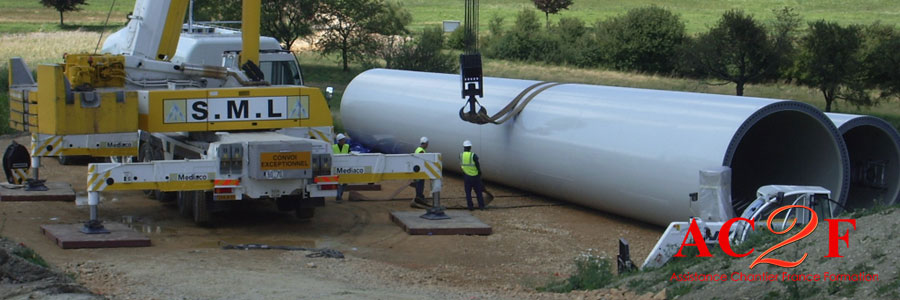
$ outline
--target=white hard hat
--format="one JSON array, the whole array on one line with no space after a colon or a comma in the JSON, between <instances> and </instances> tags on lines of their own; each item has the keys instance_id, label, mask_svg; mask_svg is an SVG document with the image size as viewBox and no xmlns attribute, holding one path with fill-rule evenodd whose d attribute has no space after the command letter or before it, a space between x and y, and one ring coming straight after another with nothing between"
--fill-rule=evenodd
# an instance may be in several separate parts
<instances>
[{"instance_id":1,"label":"white hard hat","mask_svg":"<svg viewBox=\"0 0 900 300\"><path fill-rule=\"evenodd\" d=\"M466 147L471 147L472 145L472 144L469 140L465 140L463 143L463 146Z\"/></svg>"},{"instance_id":2,"label":"white hard hat","mask_svg":"<svg viewBox=\"0 0 900 300\"><path fill-rule=\"evenodd\" d=\"M424 136L420 138L420 144L428 143L428 141L429 141L427 137Z\"/></svg>"},{"instance_id":3,"label":"white hard hat","mask_svg":"<svg viewBox=\"0 0 900 300\"><path fill-rule=\"evenodd\" d=\"M346 138L346 136L344 134L340 133L338 135L337 133L336 139L339 141Z\"/></svg>"}]
</instances>

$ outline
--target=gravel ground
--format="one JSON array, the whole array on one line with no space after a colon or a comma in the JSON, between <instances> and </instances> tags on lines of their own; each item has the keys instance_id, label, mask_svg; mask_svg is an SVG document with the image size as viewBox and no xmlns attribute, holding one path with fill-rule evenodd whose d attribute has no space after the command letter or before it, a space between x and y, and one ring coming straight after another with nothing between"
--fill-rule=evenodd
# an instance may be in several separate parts
<instances>
[{"instance_id":1,"label":"gravel ground","mask_svg":"<svg viewBox=\"0 0 900 300\"><path fill-rule=\"evenodd\" d=\"M393 200L385 199L406 182L386 182L381 192L361 192L355 196L365 201L337 203L328 200L311 221L296 220L291 213L277 212L271 204L250 204L216 216L216 226L208 228L195 226L169 205L148 199L139 192L113 192L102 194L99 216L106 221L124 222L152 238L153 247L137 248L62 250L39 233L40 224L69 224L87 219L88 207L62 202L0 202L1 235L26 243L53 265L69 273L92 292L114 299L332 299L550 299L595 298L628 299L662 297L658 292L637 293L613 290L557 294L536 292L534 288L570 275L574 258L586 252L611 257L617 253L617 238L624 237L630 241L633 257L643 259L662 232L662 228L490 184L489 188L497 197L488 210L472 212L474 216L493 227L494 234L487 236L410 236L388 220L389 211L411 209L408 204L413 192L408 188ZM221 250L221 244L255 243L336 249L344 253L345 259L309 258L304 251L258 250ZM43 159L41 175L51 180L70 182L77 191L84 191L86 166L60 166L55 159ZM464 206L461 179L452 175L446 175L442 197L447 206ZM28 137L18 137L19 142L26 143ZM0 143L0 148L10 142L7 138Z\"/></svg>"}]
</instances>

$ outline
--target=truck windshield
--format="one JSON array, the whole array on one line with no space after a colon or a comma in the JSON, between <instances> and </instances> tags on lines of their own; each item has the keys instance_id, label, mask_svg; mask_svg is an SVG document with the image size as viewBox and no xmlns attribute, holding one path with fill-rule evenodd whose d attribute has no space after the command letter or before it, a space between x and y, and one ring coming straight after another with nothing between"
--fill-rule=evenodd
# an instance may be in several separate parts
<instances>
[{"instance_id":1,"label":"truck windshield","mask_svg":"<svg viewBox=\"0 0 900 300\"><path fill-rule=\"evenodd\" d=\"M264 61L260 63L260 67L267 81L273 85L297 85L301 84L299 70L295 61Z\"/></svg>"}]
</instances>

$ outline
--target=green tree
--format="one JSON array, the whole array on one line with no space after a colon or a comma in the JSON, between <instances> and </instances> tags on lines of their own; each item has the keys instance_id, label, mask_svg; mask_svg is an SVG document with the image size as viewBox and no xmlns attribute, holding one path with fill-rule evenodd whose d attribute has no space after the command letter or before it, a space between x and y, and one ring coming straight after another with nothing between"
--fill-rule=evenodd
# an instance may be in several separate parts
<instances>
[{"instance_id":1,"label":"green tree","mask_svg":"<svg viewBox=\"0 0 900 300\"><path fill-rule=\"evenodd\" d=\"M193 17L195 21L237 21L241 20L242 7L240 0L194 0L193 9Z\"/></svg>"},{"instance_id":2,"label":"green tree","mask_svg":"<svg viewBox=\"0 0 900 300\"><path fill-rule=\"evenodd\" d=\"M81 9L78 6L86 4L86 0L40 0L41 4L46 7L55 9L59 12L60 22L60 26L64 26L64 18L63 16L64 12L77 11Z\"/></svg>"},{"instance_id":3,"label":"green tree","mask_svg":"<svg viewBox=\"0 0 900 300\"><path fill-rule=\"evenodd\" d=\"M864 51L863 61L867 83L871 86L881 89L880 97L883 99L893 97L900 98L900 50L900 32L895 27L878 24L873 24L868 27L865 32L866 40Z\"/></svg>"},{"instance_id":4,"label":"green tree","mask_svg":"<svg viewBox=\"0 0 900 300\"><path fill-rule=\"evenodd\" d=\"M592 52L586 55L601 59L600 64L605 64L620 70L633 70L647 72L665 73L674 70L675 63L678 51L685 39L685 26L678 16L663 8L655 6L630 9L625 15L619 16L600 22L596 25L594 34L596 46Z\"/></svg>"},{"instance_id":5,"label":"green tree","mask_svg":"<svg viewBox=\"0 0 900 300\"><path fill-rule=\"evenodd\" d=\"M376 28L381 37L377 39L378 44L375 55L385 60L385 66L389 68L394 64L392 60L399 56L400 52L408 42L407 35L409 32L406 27L412 20L411 14L407 11L397 2L387 2L384 10L377 18L373 20L373 28ZM374 65L378 63L367 61L366 59L365 64Z\"/></svg>"},{"instance_id":6,"label":"green tree","mask_svg":"<svg viewBox=\"0 0 900 300\"><path fill-rule=\"evenodd\" d=\"M745 84L763 81L767 76L773 74L772 70L777 68L778 59L775 50L775 43L768 37L765 27L752 17L739 10L732 10L724 13L716 25L707 32L699 35L686 52L686 60L702 73L708 76L736 84L736 95L743 96Z\"/></svg>"},{"instance_id":7,"label":"green tree","mask_svg":"<svg viewBox=\"0 0 900 300\"><path fill-rule=\"evenodd\" d=\"M290 50L294 42L298 39L309 35L313 33L312 29L315 23L319 4L318 0L264 0L261 6L261 34L268 36L272 36L284 44L286 49Z\"/></svg>"},{"instance_id":8,"label":"green tree","mask_svg":"<svg viewBox=\"0 0 900 300\"><path fill-rule=\"evenodd\" d=\"M798 29L803 19L791 7L785 7L778 9L772 9L775 18L770 27L770 37L774 43L776 58L775 65L778 67L772 69L773 74L768 75L769 78L783 78L789 81L796 78L797 71L794 69L795 65L794 61L797 55Z\"/></svg>"},{"instance_id":9,"label":"green tree","mask_svg":"<svg viewBox=\"0 0 900 300\"><path fill-rule=\"evenodd\" d=\"M314 0L262 0L261 9L260 31L262 35L274 37L289 50L294 42L298 39L312 34L315 23L320 1ZM215 1L211 0L194 0L194 20L232 21L241 19L242 8L240 0Z\"/></svg>"},{"instance_id":10,"label":"green tree","mask_svg":"<svg viewBox=\"0 0 900 300\"><path fill-rule=\"evenodd\" d=\"M549 31L550 25L549 18L549 14L555 14L563 9L567 9L573 3L572 0L532 0L537 8L545 13L546 27Z\"/></svg>"},{"instance_id":11,"label":"green tree","mask_svg":"<svg viewBox=\"0 0 900 300\"><path fill-rule=\"evenodd\" d=\"M856 105L871 105L872 101L865 89L863 82L864 75L860 56L860 50L862 43L862 37L860 28L853 25L844 27L834 22L818 21L809 23L808 33L801 38L800 44L801 52L798 58L798 67L800 83L820 90L823 94L826 104L825 111L830 113L833 103L837 99L841 99Z\"/></svg>"},{"instance_id":12,"label":"green tree","mask_svg":"<svg viewBox=\"0 0 900 300\"><path fill-rule=\"evenodd\" d=\"M405 16L405 14L392 12L392 5L386 5L382 0L328 0L321 3L319 21L322 27L322 36L316 43L324 55L339 52L344 72L349 70L349 61L362 61L371 56L378 50L379 44L375 34L397 34L400 28L405 28L403 20L398 20L397 16Z\"/></svg>"},{"instance_id":13,"label":"green tree","mask_svg":"<svg viewBox=\"0 0 900 300\"><path fill-rule=\"evenodd\" d=\"M412 16L410 12L402 7L401 2L385 2L381 8L380 12L376 14L370 25L376 33L383 35L405 35L410 33L406 27L412 22Z\"/></svg>"}]
</instances>

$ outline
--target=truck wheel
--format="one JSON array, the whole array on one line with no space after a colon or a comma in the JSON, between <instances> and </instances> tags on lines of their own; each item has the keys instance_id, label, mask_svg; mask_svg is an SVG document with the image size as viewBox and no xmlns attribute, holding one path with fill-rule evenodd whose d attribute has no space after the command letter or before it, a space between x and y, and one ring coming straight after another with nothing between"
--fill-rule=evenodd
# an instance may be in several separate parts
<instances>
[{"instance_id":1,"label":"truck wheel","mask_svg":"<svg viewBox=\"0 0 900 300\"><path fill-rule=\"evenodd\" d=\"M177 204L178 210L181 215L185 217L193 217L193 204L192 200L193 195L190 194L194 192L186 191L188 192L177 192Z\"/></svg>"},{"instance_id":2,"label":"truck wheel","mask_svg":"<svg viewBox=\"0 0 900 300\"><path fill-rule=\"evenodd\" d=\"M204 191L193 191L187 192L191 195L190 199L192 199L193 207L193 216L194 222L198 225L205 226L210 225L211 221L211 208L209 204L211 197L207 197L207 193Z\"/></svg>"},{"instance_id":3,"label":"truck wheel","mask_svg":"<svg viewBox=\"0 0 900 300\"><path fill-rule=\"evenodd\" d=\"M304 219L304 220L313 218L314 217L315 207L299 207L301 208L297 208L295 212L298 219Z\"/></svg>"},{"instance_id":4,"label":"truck wheel","mask_svg":"<svg viewBox=\"0 0 900 300\"><path fill-rule=\"evenodd\" d=\"M139 161L144 162L150 162L156 160L163 160L163 155L162 150L156 147L153 147L152 143L148 142L143 142L139 148ZM158 190L144 190L144 194L153 199L158 200L162 202L171 202L177 198L177 192L162 192Z\"/></svg>"}]
</instances>

